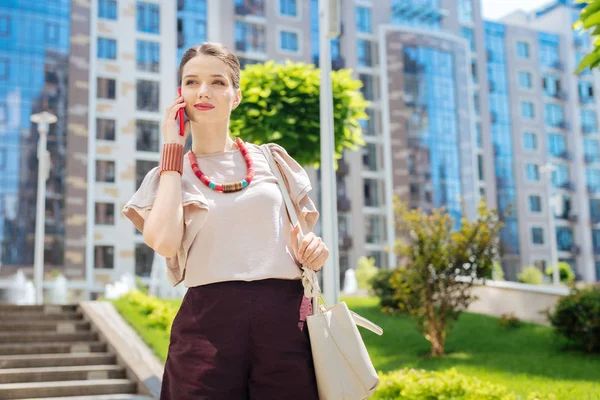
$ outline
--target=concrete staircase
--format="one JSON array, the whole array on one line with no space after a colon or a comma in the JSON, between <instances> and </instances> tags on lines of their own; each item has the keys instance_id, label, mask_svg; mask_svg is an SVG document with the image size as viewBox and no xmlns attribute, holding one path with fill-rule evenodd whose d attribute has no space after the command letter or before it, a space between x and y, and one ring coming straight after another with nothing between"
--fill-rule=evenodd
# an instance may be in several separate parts
<instances>
[{"instance_id":1,"label":"concrete staircase","mask_svg":"<svg viewBox=\"0 0 600 400\"><path fill-rule=\"evenodd\" d=\"M126 368L117 364L116 355L110 352L106 343L101 341L76 305L21 306L0 304L0 400L28 399L65 400L69 399L122 400L152 400L152 398L138 394L137 382L127 378Z\"/></svg>"}]
</instances>

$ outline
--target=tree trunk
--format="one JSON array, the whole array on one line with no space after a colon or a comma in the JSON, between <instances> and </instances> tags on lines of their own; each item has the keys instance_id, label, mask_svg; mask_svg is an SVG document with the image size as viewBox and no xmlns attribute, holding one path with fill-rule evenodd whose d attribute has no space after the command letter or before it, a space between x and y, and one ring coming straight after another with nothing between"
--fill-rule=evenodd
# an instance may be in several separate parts
<instances>
[{"instance_id":1,"label":"tree trunk","mask_svg":"<svg viewBox=\"0 0 600 400\"><path fill-rule=\"evenodd\" d=\"M431 357L440 357L445 355L444 346L444 340L442 336L441 330L438 330L436 326L436 328L430 330L430 338L429 338L431 346Z\"/></svg>"}]
</instances>

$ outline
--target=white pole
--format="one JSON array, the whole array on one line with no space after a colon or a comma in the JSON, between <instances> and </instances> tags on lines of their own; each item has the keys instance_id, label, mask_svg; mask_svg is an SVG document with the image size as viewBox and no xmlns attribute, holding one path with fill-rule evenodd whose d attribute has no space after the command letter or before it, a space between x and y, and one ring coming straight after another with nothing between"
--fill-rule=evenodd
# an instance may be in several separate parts
<instances>
[{"instance_id":1,"label":"white pole","mask_svg":"<svg viewBox=\"0 0 600 400\"><path fill-rule=\"evenodd\" d=\"M337 202L336 183L334 167L334 141L333 104L331 78L330 40L332 35L330 31L340 29L330 26L329 13L331 6L337 6L336 10L339 14L339 5L338 0L319 0L319 55L320 77L320 142L321 160L320 167L321 171L322 227L323 240L330 250L330 255L323 268L323 292L325 301L329 305L337 304L339 300L339 283L337 209Z\"/></svg>"},{"instance_id":2,"label":"white pole","mask_svg":"<svg viewBox=\"0 0 600 400\"><path fill-rule=\"evenodd\" d=\"M542 169L546 179L548 211L549 235L549 241L551 253L551 260L553 284L556 285L560 284L560 278L558 265L557 242L556 236L555 217L552 198L553 194L552 179L552 171L556 169L551 163L547 163Z\"/></svg>"},{"instance_id":3,"label":"white pole","mask_svg":"<svg viewBox=\"0 0 600 400\"><path fill-rule=\"evenodd\" d=\"M36 304L43 304L43 286L44 250L45 228L45 211L46 181L49 175L49 164L50 158L47 149L47 134L49 129L49 125L57 121L57 117L51 113L45 112L41 112L30 117L31 122L36 123L38 127L39 138L37 151L38 165L37 197L36 200L36 221L35 234L34 257L34 274L35 298Z\"/></svg>"}]
</instances>

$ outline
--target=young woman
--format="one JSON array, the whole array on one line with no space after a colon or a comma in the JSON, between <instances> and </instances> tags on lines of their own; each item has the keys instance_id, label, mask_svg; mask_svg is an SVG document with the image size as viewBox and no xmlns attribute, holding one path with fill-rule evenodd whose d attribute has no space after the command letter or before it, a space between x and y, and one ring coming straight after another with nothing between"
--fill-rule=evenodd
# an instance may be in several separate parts
<instances>
[{"instance_id":1,"label":"young woman","mask_svg":"<svg viewBox=\"0 0 600 400\"><path fill-rule=\"evenodd\" d=\"M268 145L283 176L300 220L300 227L292 229L277 181L259 147L230 136L229 129L230 114L243 100L239 87L240 67L237 57L221 44L206 43L186 50L179 67L181 93L166 110L163 126L164 143L159 166L149 171L139 189L125 206L123 212L143 234L145 243L167 259L169 281L175 286L183 281L188 290L173 323L169 350L164 372L161 400L314 399L318 399L309 339L305 320L312 312L311 300L305 297L301 280L301 265L320 270L330 253L322 239L311 233L319 215L308 194L311 187L306 171L277 144ZM183 107L188 118L185 135L180 137L177 114ZM182 149L191 131L193 148L184 156ZM297 244L299 229L305 234L301 244Z\"/></svg>"}]
</instances>

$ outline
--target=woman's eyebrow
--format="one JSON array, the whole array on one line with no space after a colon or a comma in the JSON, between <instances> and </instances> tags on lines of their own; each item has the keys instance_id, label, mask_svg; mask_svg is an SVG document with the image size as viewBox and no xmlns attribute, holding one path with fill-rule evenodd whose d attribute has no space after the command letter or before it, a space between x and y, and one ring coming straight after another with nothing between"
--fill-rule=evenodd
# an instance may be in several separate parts
<instances>
[{"instance_id":1,"label":"woman's eyebrow","mask_svg":"<svg viewBox=\"0 0 600 400\"><path fill-rule=\"evenodd\" d=\"M226 78L224 75L220 74L213 74L209 76L213 77L217 77ZM189 74L183 77L185 78L182 79L185 79L189 77L196 77L198 76L193 74Z\"/></svg>"}]
</instances>

